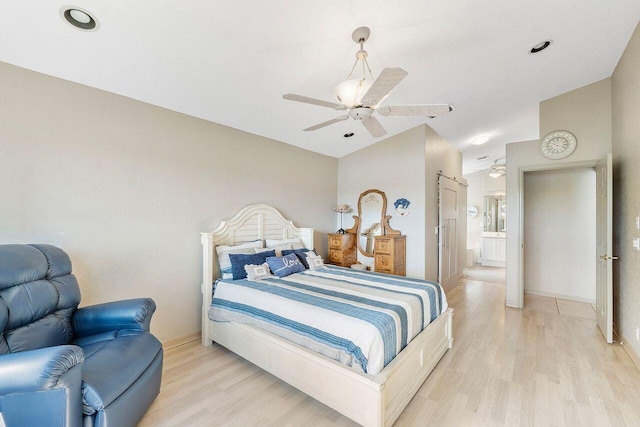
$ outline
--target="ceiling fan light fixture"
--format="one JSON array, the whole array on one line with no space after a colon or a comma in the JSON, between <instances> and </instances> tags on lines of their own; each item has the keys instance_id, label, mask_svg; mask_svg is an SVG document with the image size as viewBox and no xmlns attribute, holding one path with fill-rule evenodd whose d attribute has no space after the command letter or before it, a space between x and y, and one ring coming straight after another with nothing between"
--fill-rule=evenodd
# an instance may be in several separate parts
<instances>
[{"instance_id":1,"label":"ceiling fan light fixture","mask_svg":"<svg viewBox=\"0 0 640 427\"><path fill-rule=\"evenodd\" d=\"M360 79L356 78L346 80L336 86L335 90L335 94L339 102L349 109L362 105L361 102L362 98L371 86L373 82L369 79Z\"/></svg>"},{"instance_id":2,"label":"ceiling fan light fixture","mask_svg":"<svg viewBox=\"0 0 640 427\"><path fill-rule=\"evenodd\" d=\"M352 38L355 43L359 44L360 48L356 54L356 60L346 80L336 86L334 90L334 94L340 103L326 101L290 93L282 95L283 99L330 108L336 110L343 111L347 113L310 127L303 129L303 131L315 131L351 118L360 122L373 138L378 138L388 134L383 126L373 114L378 110L378 106L390 93L409 73L399 67L386 67L375 79L366 59L368 55L363 45L370 35L370 30L366 27L359 27L352 33ZM449 104L411 105L389 106L383 107L379 110L379 114L385 116L420 116L432 118L450 112L455 108ZM352 78L354 71L362 71L362 78ZM346 133L344 137L349 137Z\"/></svg>"},{"instance_id":3,"label":"ceiling fan light fixture","mask_svg":"<svg viewBox=\"0 0 640 427\"><path fill-rule=\"evenodd\" d=\"M497 178L506 174L506 166L505 164L501 164L496 162L490 167L489 172L489 176L493 178Z\"/></svg>"},{"instance_id":4,"label":"ceiling fan light fixture","mask_svg":"<svg viewBox=\"0 0 640 427\"><path fill-rule=\"evenodd\" d=\"M352 108L349 112L349 115L352 119L357 120L361 120L369 118L373 114L373 110L369 108L363 107L354 107L356 108Z\"/></svg>"}]
</instances>

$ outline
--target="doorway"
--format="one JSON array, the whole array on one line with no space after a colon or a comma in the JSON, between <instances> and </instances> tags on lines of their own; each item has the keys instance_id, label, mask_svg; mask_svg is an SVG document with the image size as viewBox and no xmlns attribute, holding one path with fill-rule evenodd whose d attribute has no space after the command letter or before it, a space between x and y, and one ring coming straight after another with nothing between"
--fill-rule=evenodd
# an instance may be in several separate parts
<instances>
[{"instance_id":1,"label":"doorway","mask_svg":"<svg viewBox=\"0 0 640 427\"><path fill-rule=\"evenodd\" d=\"M594 304L596 300L596 202L596 172L594 167L575 168L534 171L524 173L524 269L525 308L527 304L527 295L535 295Z\"/></svg>"},{"instance_id":2,"label":"doorway","mask_svg":"<svg viewBox=\"0 0 640 427\"><path fill-rule=\"evenodd\" d=\"M517 170L513 171L512 184L515 190L512 195L513 204L509 205L508 210L513 214L512 232L508 232L508 239L507 246L510 253L519 255L507 265L507 275L506 306L524 308L525 282L525 224L524 217L525 209L524 200L525 196L524 181L525 173L534 171L551 170L587 167L596 168L596 176L597 202L596 217L597 253L592 262L597 265L598 272L596 276L596 312L597 322L607 342L612 342L612 320L613 314L612 291L613 287L612 278L612 261L617 258L611 254L612 242L612 156L609 152L603 159L596 161L568 162L555 165L520 166ZM549 256L553 255L553 250L549 249Z\"/></svg>"}]
</instances>

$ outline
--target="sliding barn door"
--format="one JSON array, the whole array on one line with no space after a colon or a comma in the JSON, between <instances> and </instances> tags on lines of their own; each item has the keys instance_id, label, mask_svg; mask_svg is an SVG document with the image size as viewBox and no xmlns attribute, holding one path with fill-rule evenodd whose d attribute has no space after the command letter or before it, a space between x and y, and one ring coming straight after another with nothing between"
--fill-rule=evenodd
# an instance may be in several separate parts
<instances>
[{"instance_id":1,"label":"sliding barn door","mask_svg":"<svg viewBox=\"0 0 640 427\"><path fill-rule=\"evenodd\" d=\"M617 258L612 255L612 154L608 154L606 158L598 162L596 168L596 190L597 204L596 223L597 245L596 290L596 311L598 325L608 343L613 343L613 287L612 262Z\"/></svg>"},{"instance_id":2,"label":"sliding barn door","mask_svg":"<svg viewBox=\"0 0 640 427\"><path fill-rule=\"evenodd\" d=\"M456 285L459 277L459 262L458 233L459 229L458 218L459 205L458 200L458 183L446 177L441 175L439 179L439 282L446 290L450 289Z\"/></svg>"}]
</instances>

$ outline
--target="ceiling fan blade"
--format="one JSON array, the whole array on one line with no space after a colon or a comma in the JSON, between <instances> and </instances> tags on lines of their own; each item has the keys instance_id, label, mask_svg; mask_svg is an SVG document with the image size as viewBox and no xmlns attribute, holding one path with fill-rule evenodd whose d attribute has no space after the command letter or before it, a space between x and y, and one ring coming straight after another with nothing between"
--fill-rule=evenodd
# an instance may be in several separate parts
<instances>
[{"instance_id":1,"label":"ceiling fan blade","mask_svg":"<svg viewBox=\"0 0 640 427\"><path fill-rule=\"evenodd\" d=\"M373 106L379 104L408 74L406 71L400 68L385 68L364 95L361 102L365 106Z\"/></svg>"},{"instance_id":2,"label":"ceiling fan blade","mask_svg":"<svg viewBox=\"0 0 640 427\"><path fill-rule=\"evenodd\" d=\"M386 131L381 124L375 117L371 116L372 117L365 118L360 121L373 137L378 138L388 133Z\"/></svg>"},{"instance_id":3,"label":"ceiling fan blade","mask_svg":"<svg viewBox=\"0 0 640 427\"><path fill-rule=\"evenodd\" d=\"M302 130L307 131L314 131L316 130L330 125L341 121L347 120L350 117L347 115L343 115L337 117L333 119L316 125Z\"/></svg>"},{"instance_id":4,"label":"ceiling fan blade","mask_svg":"<svg viewBox=\"0 0 640 427\"><path fill-rule=\"evenodd\" d=\"M454 107L448 104L439 104L437 105L417 105L395 106L386 106L376 109L378 113L384 116L419 116L423 115L431 118L453 111Z\"/></svg>"},{"instance_id":5,"label":"ceiling fan blade","mask_svg":"<svg viewBox=\"0 0 640 427\"><path fill-rule=\"evenodd\" d=\"M310 104L317 105L330 108L337 110L345 110L346 108L344 105L327 101L317 99L299 95L293 94L287 94L283 95L284 99L298 102Z\"/></svg>"}]
</instances>

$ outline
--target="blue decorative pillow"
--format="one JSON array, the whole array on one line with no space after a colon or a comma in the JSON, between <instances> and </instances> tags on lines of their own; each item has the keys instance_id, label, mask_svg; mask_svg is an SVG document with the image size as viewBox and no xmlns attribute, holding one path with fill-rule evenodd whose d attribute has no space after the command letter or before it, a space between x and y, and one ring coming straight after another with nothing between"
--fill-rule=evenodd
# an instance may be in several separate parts
<instances>
[{"instance_id":1,"label":"blue decorative pillow","mask_svg":"<svg viewBox=\"0 0 640 427\"><path fill-rule=\"evenodd\" d=\"M255 241L241 244L233 246L221 245L216 246L217 257L222 279L228 280L233 278L231 270L231 265L229 255L230 253L239 254L252 254L256 252L253 248L263 248L263 240L257 240Z\"/></svg>"},{"instance_id":2,"label":"blue decorative pillow","mask_svg":"<svg viewBox=\"0 0 640 427\"><path fill-rule=\"evenodd\" d=\"M275 250L251 254L229 254L229 258L231 262L231 269L233 280L236 280L246 278L247 274L244 266L250 264L259 265L265 263L267 258L275 256Z\"/></svg>"},{"instance_id":3,"label":"blue decorative pillow","mask_svg":"<svg viewBox=\"0 0 640 427\"><path fill-rule=\"evenodd\" d=\"M314 248L312 251L305 248L302 249L296 249L282 250L282 255L295 254L296 254L299 259L306 269L309 269L309 265L307 261L307 257L306 253L310 251L317 255Z\"/></svg>"},{"instance_id":4,"label":"blue decorative pillow","mask_svg":"<svg viewBox=\"0 0 640 427\"><path fill-rule=\"evenodd\" d=\"M292 253L281 257L269 257L265 260L269 266L271 270L276 276L280 277L284 277L297 272L305 271L305 268L296 254Z\"/></svg>"}]
</instances>

